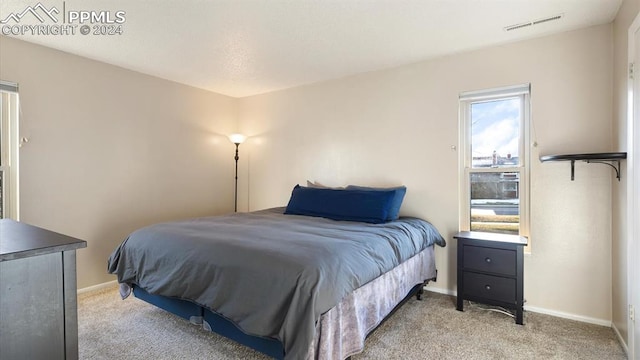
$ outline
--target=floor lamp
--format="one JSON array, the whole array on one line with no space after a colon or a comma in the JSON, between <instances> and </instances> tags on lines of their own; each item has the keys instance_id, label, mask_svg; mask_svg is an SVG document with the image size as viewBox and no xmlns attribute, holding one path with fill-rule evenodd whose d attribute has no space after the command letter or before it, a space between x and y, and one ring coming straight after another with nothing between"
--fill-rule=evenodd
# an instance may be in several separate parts
<instances>
[{"instance_id":1,"label":"floor lamp","mask_svg":"<svg viewBox=\"0 0 640 360\"><path fill-rule=\"evenodd\" d=\"M238 185L238 175L239 145L246 140L246 136L239 134L233 134L229 136L230 141L235 144L236 148L235 153L235 195L234 208L234 212L237 212Z\"/></svg>"}]
</instances>

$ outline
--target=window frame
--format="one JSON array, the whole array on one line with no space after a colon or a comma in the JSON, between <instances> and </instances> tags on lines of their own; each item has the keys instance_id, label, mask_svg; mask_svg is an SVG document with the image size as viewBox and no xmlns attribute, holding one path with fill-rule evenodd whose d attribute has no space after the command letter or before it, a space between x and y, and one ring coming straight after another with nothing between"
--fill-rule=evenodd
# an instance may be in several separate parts
<instances>
[{"instance_id":1,"label":"window frame","mask_svg":"<svg viewBox=\"0 0 640 360\"><path fill-rule=\"evenodd\" d=\"M519 85L466 92L461 93L459 97L459 207L459 231L470 231L471 227L471 173L501 173L514 172L519 174L518 196L519 200L519 236L530 237L530 152L531 96L530 83ZM520 97L520 107L521 115L519 147L519 165L490 168L472 168L471 137L471 104Z\"/></svg>"},{"instance_id":2,"label":"window frame","mask_svg":"<svg viewBox=\"0 0 640 360\"><path fill-rule=\"evenodd\" d=\"M19 112L19 103L18 88L17 84L1 81L0 83L0 170L2 170L1 185L1 190L2 211L0 214L0 218L8 218L18 221L20 217L19 214Z\"/></svg>"}]
</instances>

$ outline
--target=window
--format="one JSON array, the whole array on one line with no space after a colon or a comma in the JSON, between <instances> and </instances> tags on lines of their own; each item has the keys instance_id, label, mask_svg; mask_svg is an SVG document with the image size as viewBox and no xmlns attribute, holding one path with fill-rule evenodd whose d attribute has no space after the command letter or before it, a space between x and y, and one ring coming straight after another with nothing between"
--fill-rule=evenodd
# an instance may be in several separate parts
<instances>
[{"instance_id":1,"label":"window","mask_svg":"<svg viewBox=\"0 0 640 360\"><path fill-rule=\"evenodd\" d=\"M0 81L0 218L9 218L19 220L18 185L18 111L19 107L18 102L17 84Z\"/></svg>"},{"instance_id":2,"label":"window","mask_svg":"<svg viewBox=\"0 0 640 360\"><path fill-rule=\"evenodd\" d=\"M530 84L510 87L462 93L460 97L460 191L461 197L460 230L477 231L512 234L528 236L529 228L528 208L529 126L529 102Z\"/></svg>"}]
</instances>

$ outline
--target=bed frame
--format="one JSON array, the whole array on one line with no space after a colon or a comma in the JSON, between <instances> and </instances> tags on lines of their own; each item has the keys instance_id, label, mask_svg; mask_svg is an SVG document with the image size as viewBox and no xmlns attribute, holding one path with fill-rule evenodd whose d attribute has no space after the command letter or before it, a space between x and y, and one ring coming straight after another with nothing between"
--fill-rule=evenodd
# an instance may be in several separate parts
<instances>
[{"instance_id":1,"label":"bed frame","mask_svg":"<svg viewBox=\"0 0 640 360\"><path fill-rule=\"evenodd\" d=\"M206 308L187 300L180 299L151 294L139 287L134 285L133 292L136 298L143 300L153 305L185 319L196 325L201 325L207 330L214 332L276 359L281 360L284 358L284 349L282 343L277 339L253 336L246 334L230 321ZM424 292L424 287L430 280L426 280L422 283L416 284L409 292L374 329L367 334L367 338L370 335L388 319L405 303L414 295L420 301Z\"/></svg>"},{"instance_id":2,"label":"bed frame","mask_svg":"<svg viewBox=\"0 0 640 360\"><path fill-rule=\"evenodd\" d=\"M207 330L212 331L277 359L283 359L284 354L284 350L280 341L274 339L252 336L248 335L243 332L230 321L206 308L196 304L187 300L172 298L151 294L139 287L134 285L133 290L135 297L147 302L185 319L196 325L201 325Z\"/></svg>"}]
</instances>

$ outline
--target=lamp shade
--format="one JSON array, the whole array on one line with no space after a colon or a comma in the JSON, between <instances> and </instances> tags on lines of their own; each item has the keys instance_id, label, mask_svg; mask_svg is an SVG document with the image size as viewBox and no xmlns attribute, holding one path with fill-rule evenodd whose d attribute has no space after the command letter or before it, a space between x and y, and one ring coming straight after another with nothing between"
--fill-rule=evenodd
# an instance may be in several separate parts
<instances>
[{"instance_id":1,"label":"lamp shade","mask_svg":"<svg viewBox=\"0 0 640 360\"><path fill-rule=\"evenodd\" d=\"M239 144L243 143L246 140L246 136L237 133L235 134L228 135L231 142L235 144Z\"/></svg>"}]
</instances>

